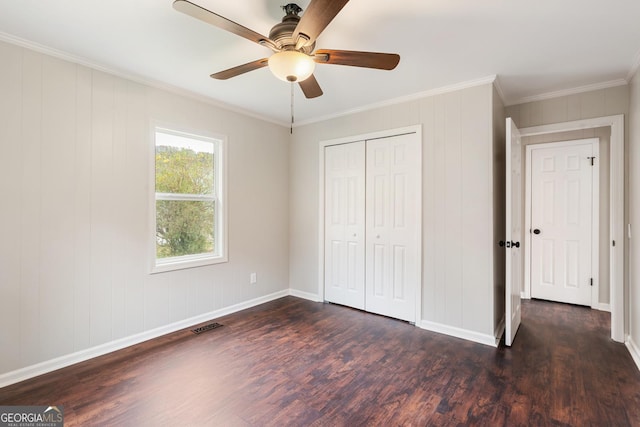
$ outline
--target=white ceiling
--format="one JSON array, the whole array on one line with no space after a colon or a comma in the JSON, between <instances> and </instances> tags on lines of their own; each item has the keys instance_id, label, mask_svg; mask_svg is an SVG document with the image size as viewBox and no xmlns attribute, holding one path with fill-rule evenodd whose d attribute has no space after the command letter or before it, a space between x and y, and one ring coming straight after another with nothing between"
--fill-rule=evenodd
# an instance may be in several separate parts
<instances>
[{"instance_id":1,"label":"white ceiling","mask_svg":"<svg viewBox=\"0 0 640 427\"><path fill-rule=\"evenodd\" d=\"M317 48L374 51L400 53L400 65L393 72L331 65L318 65L315 74L325 94L309 101L295 88L296 123L303 123L449 86L497 75L506 103L511 104L536 96L583 87L604 87L622 83L637 64L640 53L640 0L351 0L318 39ZM28 45L32 43L58 51L63 56L135 78L176 87L283 124L289 122L290 86L276 79L266 67L226 81L212 80L208 74L270 55L266 48L175 11L170 0L0 0L0 38ZM265 35L283 14L279 6L287 0L191 0L202 6ZM310 0L299 0L298 4L305 9Z\"/></svg>"}]
</instances>

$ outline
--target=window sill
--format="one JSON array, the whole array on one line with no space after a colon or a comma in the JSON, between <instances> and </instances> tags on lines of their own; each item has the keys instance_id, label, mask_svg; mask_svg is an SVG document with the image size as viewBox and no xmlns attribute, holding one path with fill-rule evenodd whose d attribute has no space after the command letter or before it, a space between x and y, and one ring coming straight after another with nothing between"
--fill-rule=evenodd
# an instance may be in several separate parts
<instances>
[{"instance_id":1,"label":"window sill","mask_svg":"<svg viewBox=\"0 0 640 427\"><path fill-rule=\"evenodd\" d=\"M150 270L150 274L153 274L198 267L228 262L227 255L223 256L192 257L178 258L162 262L155 261Z\"/></svg>"}]
</instances>

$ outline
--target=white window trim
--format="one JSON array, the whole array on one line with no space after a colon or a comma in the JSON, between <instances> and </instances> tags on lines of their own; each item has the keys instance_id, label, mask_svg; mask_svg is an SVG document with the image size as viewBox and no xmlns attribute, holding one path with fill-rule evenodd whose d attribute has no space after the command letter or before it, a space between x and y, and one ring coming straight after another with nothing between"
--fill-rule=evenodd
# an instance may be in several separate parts
<instances>
[{"instance_id":1,"label":"white window trim","mask_svg":"<svg viewBox=\"0 0 640 427\"><path fill-rule=\"evenodd\" d=\"M150 128L150 146L149 189L149 273L153 274L228 262L228 220L227 197L227 140L226 136L200 130L191 130L180 127L153 122ZM212 254L204 254L190 255L161 259L156 259L156 203L155 180L155 161L156 145L155 136L157 131L200 139L215 140L214 151L215 166L217 173L215 197L208 195L184 195L168 193L158 193L166 200L213 200L216 208L216 218L214 229L217 251Z\"/></svg>"}]
</instances>

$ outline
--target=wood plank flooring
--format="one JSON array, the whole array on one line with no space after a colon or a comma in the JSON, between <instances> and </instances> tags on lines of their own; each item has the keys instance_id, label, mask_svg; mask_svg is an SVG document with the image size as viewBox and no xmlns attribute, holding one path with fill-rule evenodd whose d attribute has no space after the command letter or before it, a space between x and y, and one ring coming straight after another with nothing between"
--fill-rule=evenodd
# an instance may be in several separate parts
<instances>
[{"instance_id":1,"label":"wood plank flooring","mask_svg":"<svg viewBox=\"0 0 640 427\"><path fill-rule=\"evenodd\" d=\"M512 348L493 348L425 331L406 323L334 305L317 303L288 297L215 320L225 326L196 336L185 330L11 386L0 389L0 405L36 404L64 406L66 426L87 425L143 426L151 425L274 426L503 426L640 426L640 374L624 346L609 339L609 314L585 308L538 301L523 301L523 323Z\"/></svg>"}]
</instances>

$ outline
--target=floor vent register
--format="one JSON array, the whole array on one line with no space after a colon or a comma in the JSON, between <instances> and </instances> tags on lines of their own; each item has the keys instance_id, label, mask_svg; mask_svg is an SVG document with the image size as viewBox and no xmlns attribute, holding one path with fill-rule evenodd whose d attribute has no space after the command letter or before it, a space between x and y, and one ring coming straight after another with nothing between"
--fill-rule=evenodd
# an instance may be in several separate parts
<instances>
[{"instance_id":1,"label":"floor vent register","mask_svg":"<svg viewBox=\"0 0 640 427\"><path fill-rule=\"evenodd\" d=\"M196 328L191 330L194 334L199 334L215 329L222 327L223 325L219 323L215 322L214 323L210 323Z\"/></svg>"}]
</instances>

